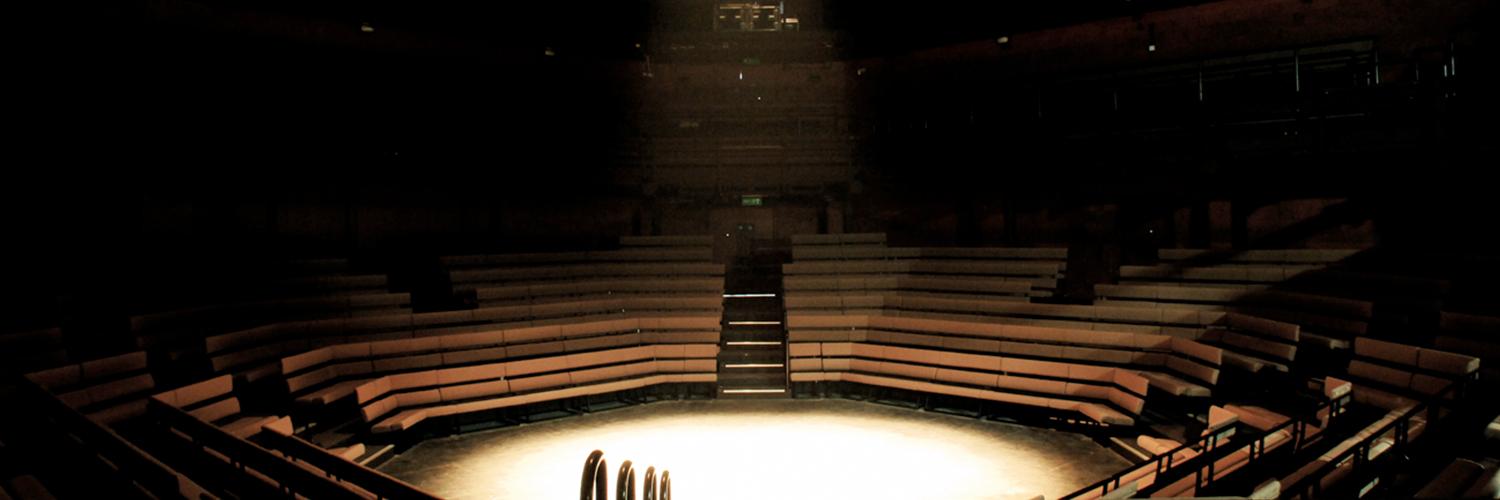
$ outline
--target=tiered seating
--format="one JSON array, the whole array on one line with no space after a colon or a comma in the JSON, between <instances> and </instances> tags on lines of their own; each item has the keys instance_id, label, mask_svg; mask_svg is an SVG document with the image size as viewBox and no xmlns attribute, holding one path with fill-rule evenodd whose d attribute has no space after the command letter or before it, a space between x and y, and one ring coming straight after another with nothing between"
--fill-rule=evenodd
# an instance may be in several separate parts
<instances>
[{"instance_id":1,"label":"tiered seating","mask_svg":"<svg viewBox=\"0 0 1500 500\"><path fill-rule=\"evenodd\" d=\"M66 363L68 357L61 328L57 327L10 333L0 333L0 363L17 371L23 371L51 367Z\"/></svg>"},{"instance_id":2,"label":"tiered seating","mask_svg":"<svg viewBox=\"0 0 1500 500\"><path fill-rule=\"evenodd\" d=\"M716 381L718 345L712 344L653 344L511 360L492 351L486 355L467 357L460 366L387 373L356 388L357 402L362 406L361 417L378 433L407 430L429 418L488 411L536 403L625 391L666 383L711 383ZM463 335L463 341L493 343L496 335Z\"/></svg>"},{"instance_id":3,"label":"tiered seating","mask_svg":"<svg viewBox=\"0 0 1500 500\"><path fill-rule=\"evenodd\" d=\"M1354 349L1354 357L1347 370L1348 376L1355 385L1355 401L1388 409L1409 407L1438 395L1456 381L1466 381L1476 376L1480 366L1480 358L1366 338L1357 339Z\"/></svg>"},{"instance_id":4,"label":"tiered seating","mask_svg":"<svg viewBox=\"0 0 1500 500\"><path fill-rule=\"evenodd\" d=\"M1223 348L1223 357L1225 365L1256 373L1267 368L1280 372L1289 372L1297 351L1301 328L1297 325L1236 313L1230 313L1225 316L1225 329L1210 329L1198 341Z\"/></svg>"},{"instance_id":5,"label":"tiered seating","mask_svg":"<svg viewBox=\"0 0 1500 500\"><path fill-rule=\"evenodd\" d=\"M37 384L23 384L20 396L26 398L25 432L35 435L56 438L45 445L50 457L70 456L78 460L69 472L71 477L89 477L89 482L78 489L90 492L97 497L124 497L124 492L143 492L155 498L206 498L204 489L192 480L153 457L95 419L87 417ZM17 498L51 498L34 490L38 485L32 477L17 494ZM0 442L0 456L5 455L5 444Z\"/></svg>"},{"instance_id":6,"label":"tiered seating","mask_svg":"<svg viewBox=\"0 0 1500 500\"><path fill-rule=\"evenodd\" d=\"M1325 265L1334 264L1354 256L1364 250L1356 249L1284 249L1224 251L1205 249L1159 249L1157 258L1164 263L1193 265L1207 263L1230 265Z\"/></svg>"},{"instance_id":7,"label":"tiered seating","mask_svg":"<svg viewBox=\"0 0 1500 500\"><path fill-rule=\"evenodd\" d=\"M1356 340L1354 348L1355 357L1349 366L1348 375L1354 387L1352 393L1355 402L1387 410L1385 415L1280 481L1294 493L1316 485L1325 492L1367 462L1380 457L1388 450L1419 438L1431 423L1430 418L1442 418L1448 412L1432 405L1445 405L1445 400L1458 397L1479 368L1479 360L1473 357L1364 338ZM1369 485L1358 485L1361 490Z\"/></svg>"},{"instance_id":8,"label":"tiered seating","mask_svg":"<svg viewBox=\"0 0 1500 500\"><path fill-rule=\"evenodd\" d=\"M1220 349L1188 340L1162 335L1075 330L875 315L842 315L834 316L789 316L788 323L792 381L848 380L843 372L885 373L884 366L854 361L898 362L911 360L881 358L888 353L912 354L909 348L933 351L919 355L922 363L951 370L953 360L972 359L981 366L992 368L993 375L974 375L990 382L979 386L998 391L1038 392L1053 395L1075 395L1063 385L1047 382L1034 382L1024 377L1068 380L1075 365L1080 373L1118 368L1143 378L1149 385L1174 396L1208 397L1219 376ZM922 380L940 382L962 383L979 379L954 378L965 375L939 371ZM1014 366L1020 379L1006 378ZM997 385L1010 380L1021 384L1014 387ZM1046 372L1024 371L1040 368Z\"/></svg>"},{"instance_id":9,"label":"tiered seating","mask_svg":"<svg viewBox=\"0 0 1500 500\"><path fill-rule=\"evenodd\" d=\"M1303 326L1304 339L1339 349L1347 349L1349 340L1367 333L1369 323L1376 322L1406 328L1419 321L1418 316L1437 313L1450 285L1446 281L1328 267L1309 258L1262 258L1255 252L1299 252L1298 251L1248 251L1227 260L1198 258L1151 266L1121 266L1119 279L1122 285L1144 285L1152 288L1104 287L1104 293L1125 300L1150 299L1150 295L1176 302L1217 305L1232 302L1244 310L1261 316L1298 323ZM1184 292L1161 291L1166 286L1233 289L1243 290L1244 294L1199 290Z\"/></svg>"},{"instance_id":10,"label":"tiered seating","mask_svg":"<svg viewBox=\"0 0 1500 500\"><path fill-rule=\"evenodd\" d=\"M1435 342L1438 349L1475 356L1484 360L1482 371L1486 380L1500 381L1500 318L1450 312L1445 311L1441 314L1439 331Z\"/></svg>"},{"instance_id":11,"label":"tiered seating","mask_svg":"<svg viewBox=\"0 0 1500 500\"><path fill-rule=\"evenodd\" d=\"M280 363L280 370L294 399L302 404L325 405L354 394L356 388L385 373L406 370L453 366L506 359L580 352L604 348L661 344L717 344L719 337L718 317L697 317L631 318L556 325L520 327L434 336L332 345L283 358Z\"/></svg>"},{"instance_id":12,"label":"tiered seating","mask_svg":"<svg viewBox=\"0 0 1500 500\"><path fill-rule=\"evenodd\" d=\"M1347 349L1351 338L1366 335L1373 312L1373 304L1367 301L1325 296L1315 294L1271 289L1269 285L1252 285L1233 287L1198 285L1132 284L1111 285L1102 284L1095 287L1095 296L1102 300L1101 304L1148 307L1197 308L1215 310L1234 310L1304 326L1324 334L1310 333L1300 338L1319 347L1333 349Z\"/></svg>"},{"instance_id":13,"label":"tiered seating","mask_svg":"<svg viewBox=\"0 0 1500 500\"><path fill-rule=\"evenodd\" d=\"M844 233L842 234L813 234L793 235L790 242L796 247L823 246L827 247L848 246L885 246L887 236L883 233Z\"/></svg>"},{"instance_id":14,"label":"tiered seating","mask_svg":"<svg viewBox=\"0 0 1500 500\"><path fill-rule=\"evenodd\" d=\"M970 321L1064 328L1143 333L1166 334L1187 338L1196 338L1202 335L1204 329L1223 321L1226 312L1189 309L1120 307L1030 303L973 298L940 297L894 292L890 293L855 295L789 294L784 301L789 315L810 314L880 314L913 317L943 318Z\"/></svg>"},{"instance_id":15,"label":"tiered seating","mask_svg":"<svg viewBox=\"0 0 1500 500\"><path fill-rule=\"evenodd\" d=\"M353 484L348 480L362 478L367 474L352 473L347 469L321 469L308 461L295 461L286 456L267 449L246 438L260 434L267 427L288 426L289 422L279 417L245 417L250 424L223 427L213 425L209 419L215 418L217 413L203 411L221 404L211 403L195 411L186 411L177 404L185 397L196 397L221 390L218 386L231 384L228 375L201 384L152 397L148 404L148 412L153 420L178 439L175 446L201 456L194 464L199 470L212 471L212 480L244 497L272 497L289 496L325 499L419 498L424 499L433 497L402 483L381 482L373 484Z\"/></svg>"},{"instance_id":16,"label":"tiered seating","mask_svg":"<svg viewBox=\"0 0 1500 500\"><path fill-rule=\"evenodd\" d=\"M508 284L554 282L584 278L653 279L707 278L722 277L724 273L724 265L711 263L677 263L633 262L629 263L592 263L573 265L544 266L487 269L455 270L450 272L450 277L456 289L482 288L487 284Z\"/></svg>"},{"instance_id":17,"label":"tiered seating","mask_svg":"<svg viewBox=\"0 0 1500 500\"><path fill-rule=\"evenodd\" d=\"M722 309L722 298L703 298L634 297L489 307L480 309L281 323L210 337L204 343L215 373L236 373L248 382L257 382L280 372L277 359L285 355L327 345L361 341L411 338L492 329L500 325L515 326L561 324L606 319L651 316L719 317Z\"/></svg>"},{"instance_id":18,"label":"tiered seating","mask_svg":"<svg viewBox=\"0 0 1500 500\"><path fill-rule=\"evenodd\" d=\"M76 364L71 364L28 374L27 378L52 394L69 407L86 415L94 421L107 425L142 415L145 411L145 400L155 388L155 380L149 371L145 352L135 352Z\"/></svg>"},{"instance_id":19,"label":"tiered seating","mask_svg":"<svg viewBox=\"0 0 1500 500\"><path fill-rule=\"evenodd\" d=\"M1267 458L1269 453L1278 452L1274 461L1282 460L1281 456L1294 453L1329 426L1334 415L1343 413L1343 404L1348 401L1351 384L1330 379L1322 388L1323 399L1315 409L1315 421L1289 418L1259 407L1234 405L1212 406L1207 413L1206 425L1198 438L1184 445L1174 440L1142 435L1137 438L1138 447L1150 454L1150 458L1062 498L1068 499L1129 498L1144 490L1150 492L1141 496L1164 497L1193 496L1202 488ZM1249 498L1274 498L1280 483L1271 481L1256 488ZM1293 447L1283 446L1293 442Z\"/></svg>"},{"instance_id":20,"label":"tiered seating","mask_svg":"<svg viewBox=\"0 0 1500 500\"><path fill-rule=\"evenodd\" d=\"M158 403L182 410L196 419L217 426L230 435L240 438L245 438L260 432L262 426L277 420L278 416L242 414L240 401L234 392L233 379L230 375L222 375L208 380L154 395L149 399Z\"/></svg>"},{"instance_id":21,"label":"tiered seating","mask_svg":"<svg viewBox=\"0 0 1500 500\"><path fill-rule=\"evenodd\" d=\"M721 278L688 278L681 279L625 280L581 280L558 283L523 284L475 289L476 297L481 307L527 303L542 303L610 297L650 297L684 299L685 303L696 304L701 307L721 301L725 281Z\"/></svg>"},{"instance_id":22,"label":"tiered seating","mask_svg":"<svg viewBox=\"0 0 1500 500\"><path fill-rule=\"evenodd\" d=\"M712 245L700 245L662 246L635 246L619 250L564 252L471 255L441 257L440 262L449 269L534 266L593 263L664 262L707 262L713 259Z\"/></svg>"},{"instance_id":23,"label":"tiered seating","mask_svg":"<svg viewBox=\"0 0 1500 500\"><path fill-rule=\"evenodd\" d=\"M1465 498L1500 498L1500 467L1487 467L1471 460L1460 458L1455 460L1446 467L1430 482L1415 494L1413 498L1424 499Z\"/></svg>"},{"instance_id":24,"label":"tiered seating","mask_svg":"<svg viewBox=\"0 0 1500 500\"><path fill-rule=\"evenodd\" d=\"M633 248L648 248L693 247L712 247L714 238L710 236L690 236L622 236L619 241L622 247Z\"/></svg>"},{"instance_id":25,"label":"tiered seating","mask_svg":"<svg viewBox=\"0 0 1500 500\"><path fill-rule=\"evenodd\" d=\"M958 291L987 292L998 286L1001 292L1026 296L1047 295L1055 288L1063 266L1058 263L967 260L815 260L811 261L796 261L783 265L783 272L789 282L797 283L801 280L817 279L854 280L893 277L918 277L929 278L928 283L940 280L949 283L936 291ZM1013 284L1028 284L1037 291L1028 291ZM1012 283L1011 288L996 283Z\"/></svg>"},{"instance_id":26,"label":"tiered seating","mask_svg":"<svg viewBox=\"0 0 1500 500\"><path fill-rule=\"evenodd\" d=\"M239 303L219 304L132 316L129 321L139 349L152 349L162 346L177 346L185 342L191 343L217 332L227 332L271 324L276 322L371 316L395 313L409 308L411 299L409 293L368 293L364 294L282 298Z\"/></svg>"}]
</instances>

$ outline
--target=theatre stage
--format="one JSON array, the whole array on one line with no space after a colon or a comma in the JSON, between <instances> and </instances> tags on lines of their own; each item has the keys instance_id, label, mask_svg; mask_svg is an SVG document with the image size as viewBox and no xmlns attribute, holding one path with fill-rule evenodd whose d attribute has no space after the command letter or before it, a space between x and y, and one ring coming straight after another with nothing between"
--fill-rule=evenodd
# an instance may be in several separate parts
<instances>
[{"instance_id":1,"label":"theatre stage","mask_svg":"<svg viewBox=\"0 0 1500 500\"><path fill-rule=\"evenodd\" d=\"M641 475L647 466L671 470L674 498L679 500L984 499L1026 499L1042 493L1052 499L1105 477L1129 464L1123 458L1082 435L845 400L721 400L711 401L662 402L423 442L383 465L381 470L449 499L577 500L583 461L592 449L603 450L611 471L610 486L613 494L615 472L622 460L632 460Z\"/></svg>"}]
</instances>

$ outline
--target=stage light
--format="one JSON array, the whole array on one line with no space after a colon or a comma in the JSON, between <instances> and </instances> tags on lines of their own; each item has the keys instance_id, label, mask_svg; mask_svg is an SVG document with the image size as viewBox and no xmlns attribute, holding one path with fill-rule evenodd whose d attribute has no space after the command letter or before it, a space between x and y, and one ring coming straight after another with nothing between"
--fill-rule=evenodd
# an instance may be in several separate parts
<instances>
[{"instance_id":1,"label":"stage light","mask_svg":"<svg viewBox=\"0 0 1500 500\"><path fill-rule=\"evenodd\" d=\"M371 33L375 31L373 27L369 23L365 22L360 24L360 31L366 33Z\"/></svg>"},{"instance_id":2,"label":"stage light","mask_svg":"<svg viewBox=\"0 0 1500 500\"><path fill-rule=\"evenodd\" d=\"M996 39L996 43L1002 45L1007 44L1010 42L1010 38L1007 36L1001 36Z\"/></svg>"},{"instance_id":3,"label":"stage light","mask_svg":"<svg viewBox=\"0 0 1500 500\"><path fill-rule=\"evenodd\" d=\"M556 55L556 52L550 47L546 47L543 52L545 56L551 57Z\"/></svg>"},{"instance_id":4,"label":"stage light","mask_svg":"<svg viewBox=\"0 0 1500 500\"><path fill-rule=\"evenodd\" d=\"M1149 44L1148 47L1148 52L1155 52L1157 48L1155 44Z\"/></svg>"}]
</instances>

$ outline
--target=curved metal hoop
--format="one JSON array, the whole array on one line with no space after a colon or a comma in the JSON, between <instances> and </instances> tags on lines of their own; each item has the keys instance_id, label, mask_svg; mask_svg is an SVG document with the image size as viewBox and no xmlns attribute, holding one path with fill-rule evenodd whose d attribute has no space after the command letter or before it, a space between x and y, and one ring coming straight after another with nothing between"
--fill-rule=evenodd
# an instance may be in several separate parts
<instances>
[{"instance_id":1,"label":"curved metal hoop","mask_svg":"<svg viewBox=\"0 0 1500 500\"><path fill-rule=\"evenodd\" d=\"M631 461L627 460L622 463L617 477L616 488L616 500L636 500L636 490L635 471Z\"/></svg>"},{"instance_id":2,"label":"curved metal hoop","mask_svg":"<svg viewBox=\"0 0 1500 500\"><path fill-rule=\"evenodd\" d=\"M658 500L671 500L671 484L669 471L663 470L661 477L661 481Z\"/></svg>"},{"instance_id":3,"label":"curved metal hoop","mask_svg":"<svg viewBox=\"0 0 1500 500\"><path fill-rule=\"evenodd\" d=\"M657 480L654 466L648 466L643 479L643 490L642 494L643 500L657 500Z\"/></svg>"},{"instance_id":4,"label":"curved metal hoop","mask_svg":"<svg viewBox=\"0 0 1500 500\"><path fill-rule=\"evenodd\" d=\"M584 465L581 483L580 500L608 500L607 473L606 462L603 457L603 451L595 450L588 456Z\"/></svg>"}]
</instances>

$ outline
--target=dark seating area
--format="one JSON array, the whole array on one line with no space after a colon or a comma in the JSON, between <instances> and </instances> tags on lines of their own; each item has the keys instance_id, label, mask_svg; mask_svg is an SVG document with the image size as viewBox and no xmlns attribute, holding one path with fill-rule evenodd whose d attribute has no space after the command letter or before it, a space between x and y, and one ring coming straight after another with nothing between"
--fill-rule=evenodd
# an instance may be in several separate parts
<instances>
[{"instance_id":1,"label":"dark seating area","mask_svg":"<svg viewBox=\"0 0 1500 500\"><path fill-rule=\"evenodd\" d=\"M552 498L670 500L674 481L683 500L1271 498L1275 499L1500 498L1500 263L1490 171L1496 151L1500 3L1489 0L1189 0L1054 2L787 0L642 0L623 2L302 2L50 0L15 4L9 175L0 205L0 500L100 500Z\"/></svg>"}]
</instances>

